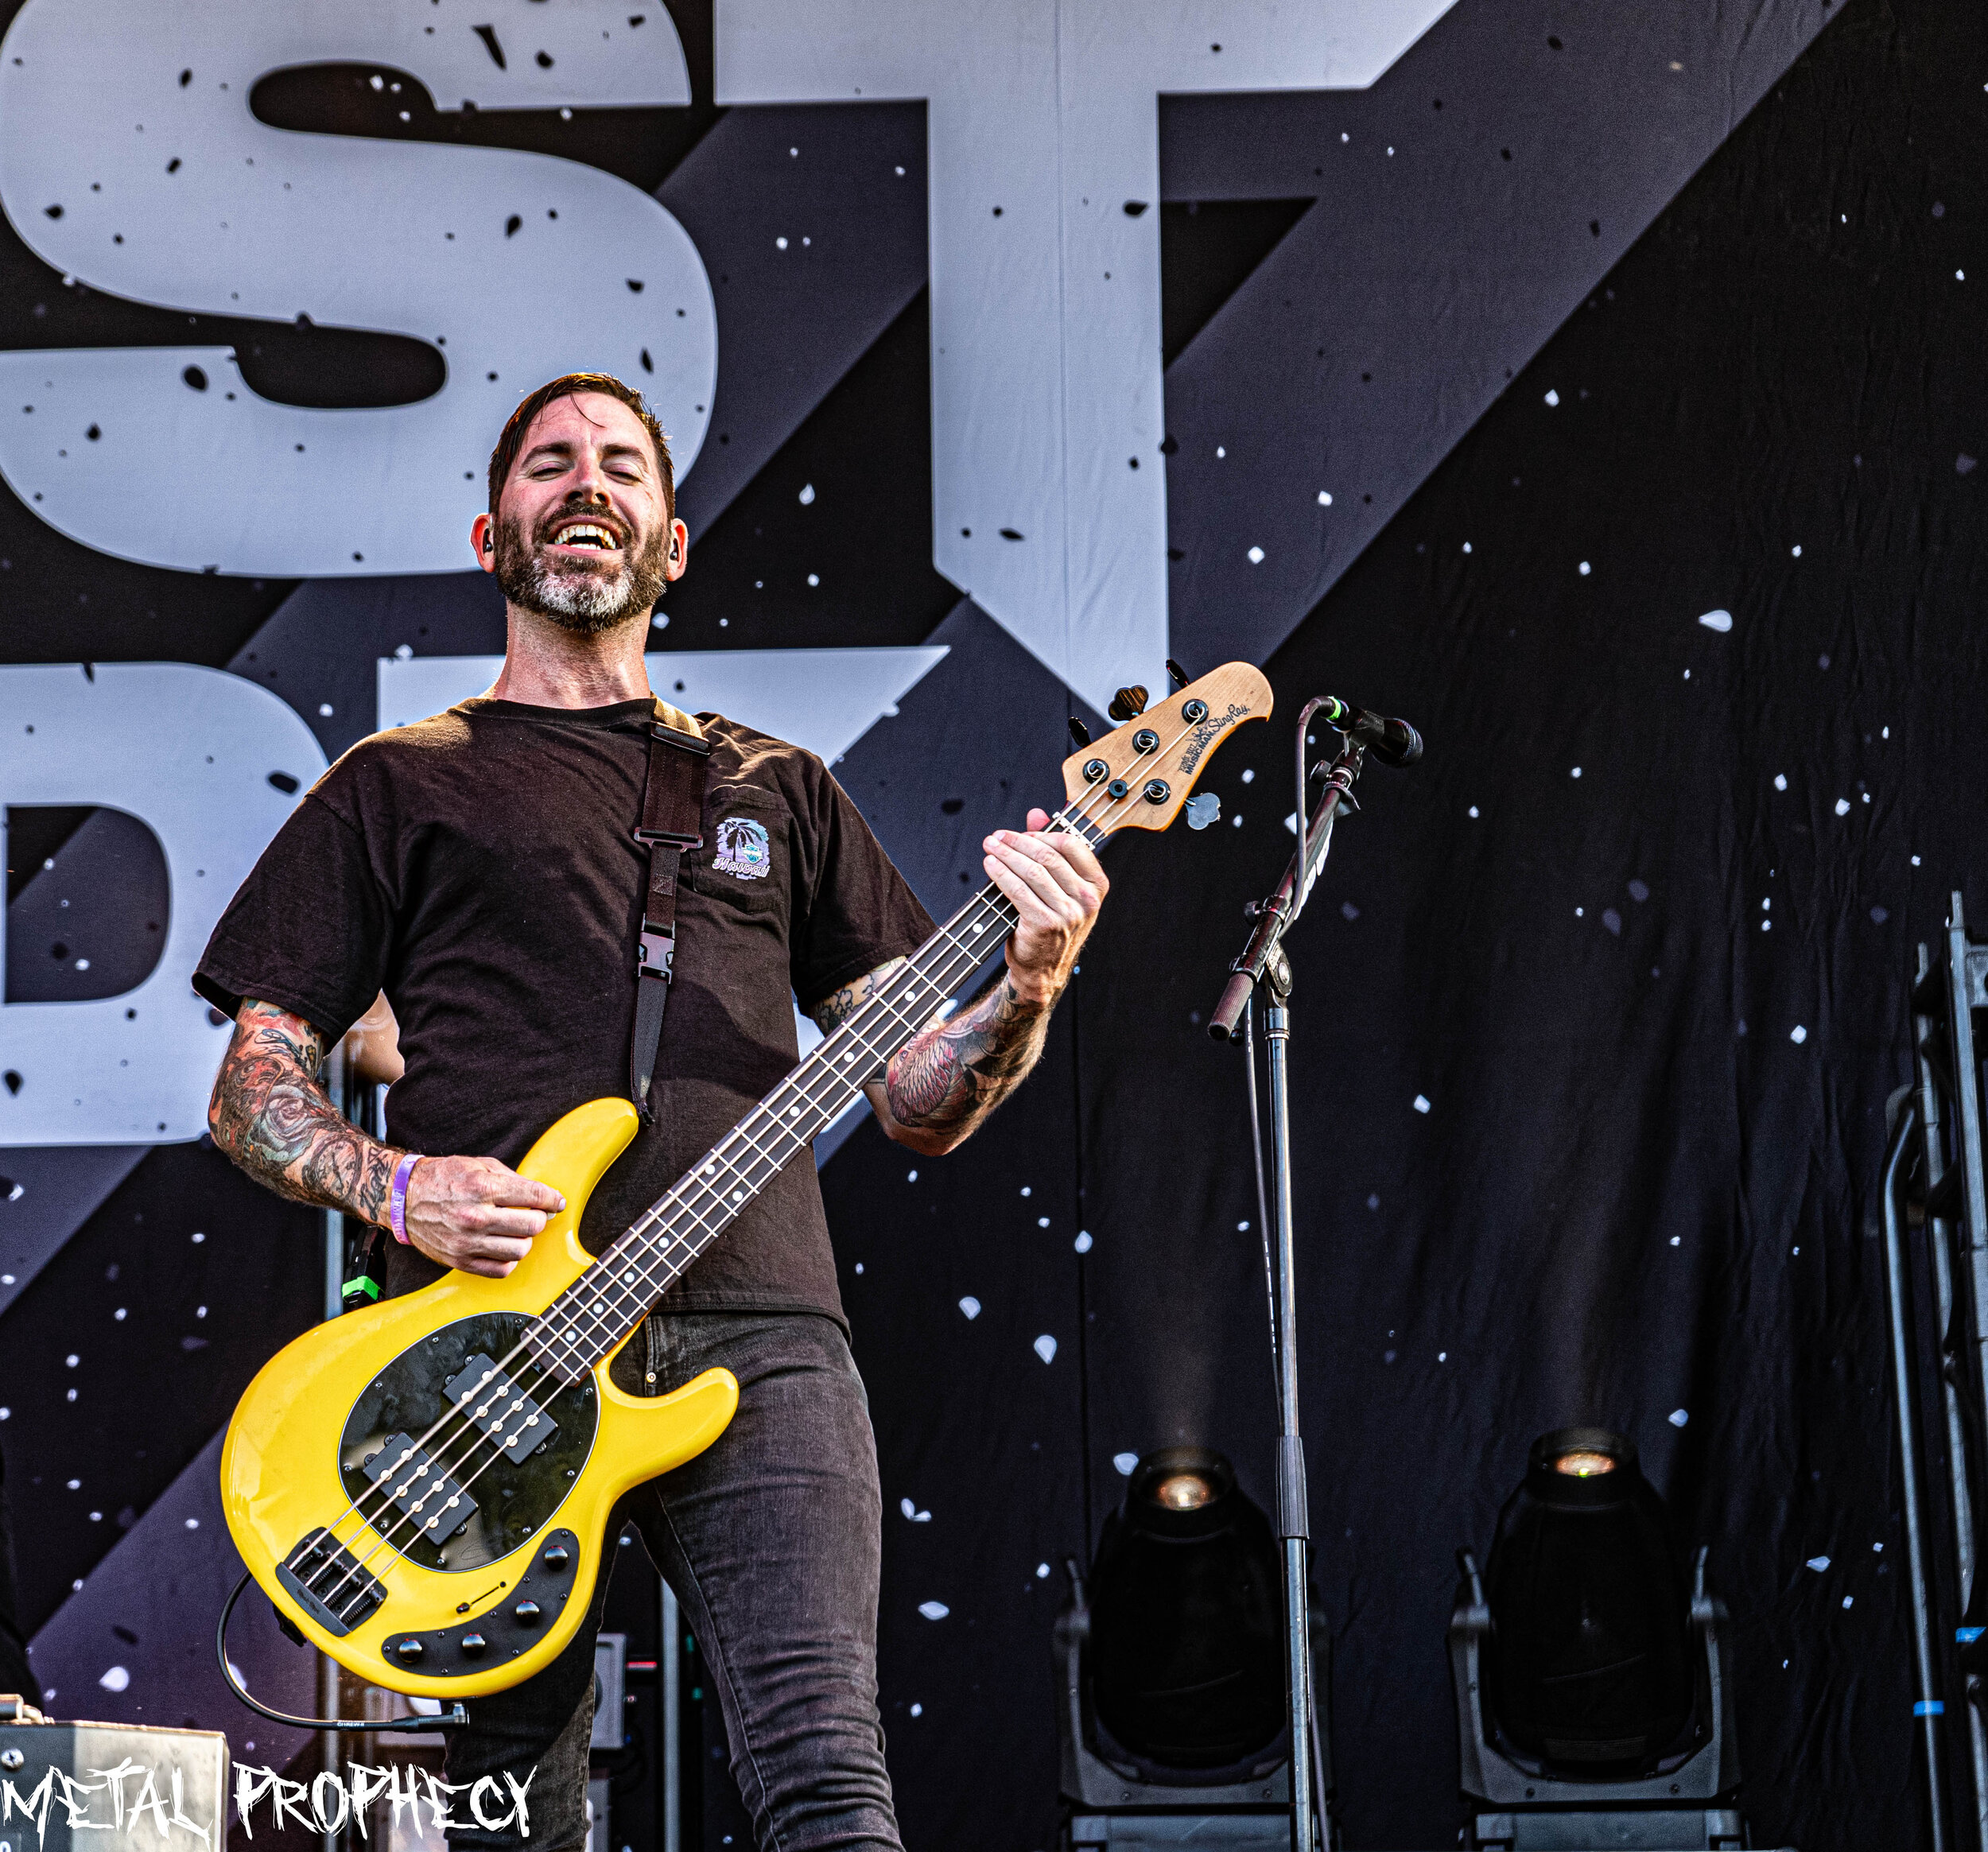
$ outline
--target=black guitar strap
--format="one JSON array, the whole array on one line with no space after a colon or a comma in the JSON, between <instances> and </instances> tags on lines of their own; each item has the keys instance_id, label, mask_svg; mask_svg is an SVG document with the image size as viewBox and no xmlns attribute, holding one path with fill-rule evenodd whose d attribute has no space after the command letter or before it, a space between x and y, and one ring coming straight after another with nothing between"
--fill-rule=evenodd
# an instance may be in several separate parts
<instances>
[{"instance_id":1,"label":"black guitar strap","mask_svg":"<svg viewBox=\"0 0 1988 1852\"><path fill-rule=\"evenodd\" d=\"M637 1004L630 1058L630 1096L646 1120L654 1116L650 1097L674 967L678 889L681 856L685 850L702 848L701 819L710 745L701 738L659 721L652 721L642 821L634 838L648 851L649 870L637 954Z\"/></svg>"}]
</instances>

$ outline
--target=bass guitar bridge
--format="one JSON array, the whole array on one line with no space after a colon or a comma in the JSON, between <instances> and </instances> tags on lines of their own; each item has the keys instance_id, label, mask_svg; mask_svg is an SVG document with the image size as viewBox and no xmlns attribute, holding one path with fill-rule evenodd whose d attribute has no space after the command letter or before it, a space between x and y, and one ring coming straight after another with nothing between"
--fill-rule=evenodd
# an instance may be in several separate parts
<instances>
[{"instance_id":1,"label":"bass guitar bridge","mask_svg":"<svg viewBox=\"0 0 1988 1852\"><path fill-rule=\"evenodd\" d=\"M380 1606L386 1594L384 1587L328 1530L320 1528L309 1533L276 1568L278 1582L316 1623L336 1637L344 1637Z\"/></svg>"}]
</instances>

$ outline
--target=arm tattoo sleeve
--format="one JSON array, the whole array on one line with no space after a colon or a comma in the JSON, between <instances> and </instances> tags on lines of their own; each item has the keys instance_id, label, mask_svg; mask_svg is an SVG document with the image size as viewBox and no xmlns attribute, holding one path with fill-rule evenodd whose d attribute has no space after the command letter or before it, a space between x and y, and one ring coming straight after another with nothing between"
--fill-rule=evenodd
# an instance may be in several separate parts
<instances>
[{"instance_id":1,"label":"arm tattoo sleeve","mask_svg":"<svg viewBox=\"0 0 1988 1852\"><path fill-rule=\"evenodd\" d=\"M1049 1005L1023 1002L1005 972L998 984L974 1005L922 1032L893 1056L886 1070L885 1088L892 1116L902 1126L959 1137L967 1136L1021 1081L1040 1056L1046 1032Z\"/></svg>"},{"instance_id":2,"label":"arm tattoo sleeve","mask_svg":"<svg viewBox=\"0 0 1988 1852\"><path fill-rule=\"evenodd\" d=\"M392 1171L401 1154L357 1131L333 1106L320 1080L327 1051L324 1037L301 1018L252 999L244 1004L212 1097L208 1121L215 1144L259 1182L293 1200L345 1212L371 1222L384 1222Z\"/></svg>"},{"instance_id":3,"label":"arm tattoo sleeve","mask_svg":"<svg viewBox=\"0 0 1988 1852\"><path fill-rule=\"evenodd\" d=\"M841 988L815 1007L811 1015L825 1036L830 1034L855 1014L868 999L874 985L905 961L900 957L891 961Z\"/></svg>"}]
</instances>

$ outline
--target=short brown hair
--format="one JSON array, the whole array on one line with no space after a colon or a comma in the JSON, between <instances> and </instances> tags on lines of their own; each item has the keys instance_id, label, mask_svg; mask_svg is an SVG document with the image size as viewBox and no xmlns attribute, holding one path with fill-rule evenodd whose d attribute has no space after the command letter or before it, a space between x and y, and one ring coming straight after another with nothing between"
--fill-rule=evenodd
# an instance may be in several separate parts
<instances>
[{"instance_id":1,"label":"short brown hair","mask_svg":"<svg viewBox=\"0 0 1988 1852\"><path fill-rule=\"evenodd\" d=\"M576 372L558 377L526 395L507 420L489 460L487 483L489 511L495 516L502 487L534 420L546 406L557 400L595 392L615 398L633 411L649 435L656 453L668 517L674 518L674 464L666 433L640 393L614 376L604 373Z\"/></svg>"}]
</instances>

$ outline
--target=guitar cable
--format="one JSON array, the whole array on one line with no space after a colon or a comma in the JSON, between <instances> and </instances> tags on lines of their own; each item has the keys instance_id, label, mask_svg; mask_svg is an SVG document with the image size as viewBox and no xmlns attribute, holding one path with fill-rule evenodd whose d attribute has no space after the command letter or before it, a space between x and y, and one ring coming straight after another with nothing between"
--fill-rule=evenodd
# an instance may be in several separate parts
<instances>
[{"instance_id":1,"label":"guitar cable","mask_svg":"<svg viewBox=\"0 0 1988 1852\"><path fill-rule=\"evenodd\" d=\"M416 1715L390 1720L367 1719L310 1718L280 1712L255 1699L242 1683L226 1652L226 1633L232 1612L253 1578L246 1570L224 1605L216 1629L215 1649L221 1675L232 1695L244 1705L269 1721L299 1730L355 1734L389 1730L406 1734L436 1733L464 1727L469 1722L468 1713L459 1701L448 1711L435 1716Z\"/></svg>"}]
</instances>

